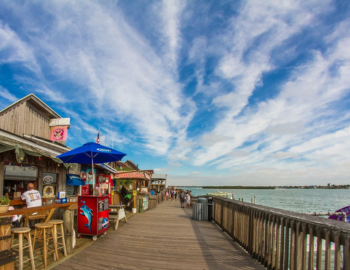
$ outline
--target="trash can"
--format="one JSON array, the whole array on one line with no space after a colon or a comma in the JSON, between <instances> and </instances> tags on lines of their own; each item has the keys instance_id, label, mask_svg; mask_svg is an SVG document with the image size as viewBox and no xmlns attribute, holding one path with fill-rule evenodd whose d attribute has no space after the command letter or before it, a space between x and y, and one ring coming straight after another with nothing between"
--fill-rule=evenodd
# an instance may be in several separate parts
<instances>
[{"instance_id":1,"label":"trash can","mask_svg":"<svg viewBox=\"0 0 350 270\"><path fill-rule=\"evenodd\" d=\"M208 197L208 221L212 221L213 205L213 199L212 197Z\"/></svg>"}]
</instances>

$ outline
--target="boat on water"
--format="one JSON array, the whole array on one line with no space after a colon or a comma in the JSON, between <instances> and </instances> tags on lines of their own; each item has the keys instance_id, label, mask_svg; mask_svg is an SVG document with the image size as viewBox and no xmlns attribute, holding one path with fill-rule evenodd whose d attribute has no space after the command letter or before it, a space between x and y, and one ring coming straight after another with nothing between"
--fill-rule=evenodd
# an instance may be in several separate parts
<instances>
[{"instance_id":1,"label":"boat on water","mask_svg":"<svg viewBox=\"0 0 350 270\"><path fill-rule=\"evenodd\" d=\"M218 192L211 193L207 193L207 195L212 196L218 196L230 199L234 199L234 195L231 191L231 193L227 192L222 192L218 190Z\"/></svg>"},{"instance_id":2,"label":"boat on water","mask_svg":"<svg viewBox=\"0 0 350 270\"><path fill-rule=\"evenodd\" d=\"M350 222L350 205L339 209L338 210L334 212L338 213L337 212L345 213L347 217L346 218L346 222ZM327 218L336 220L340 221L344 221L343 219L343 215L331 215Z\"/></svg>"}]
</instances>

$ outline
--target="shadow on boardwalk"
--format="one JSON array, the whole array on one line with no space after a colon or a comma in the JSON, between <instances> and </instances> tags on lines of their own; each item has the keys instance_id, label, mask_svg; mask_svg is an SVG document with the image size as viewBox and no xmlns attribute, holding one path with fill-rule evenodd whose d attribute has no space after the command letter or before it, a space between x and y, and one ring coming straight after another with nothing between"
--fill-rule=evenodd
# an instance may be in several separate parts
<instances>
[{"instance_id":1,"label":"shadow on boardwalk","mask_svg":"<svg viewBox=\"0 0 350 270\"><path fill-rule=\"evenodd\" d=\"M160 204L154 209L138 214L128 221L129 223L99 239L94 243L77 254L69 258L53 268L58 270L63 269L247 269L264 269L237 245L213 223L202 221L195 221L191 219L192 209L181 209L178 201L168 201Z\"/></svg>"}]
</instances>

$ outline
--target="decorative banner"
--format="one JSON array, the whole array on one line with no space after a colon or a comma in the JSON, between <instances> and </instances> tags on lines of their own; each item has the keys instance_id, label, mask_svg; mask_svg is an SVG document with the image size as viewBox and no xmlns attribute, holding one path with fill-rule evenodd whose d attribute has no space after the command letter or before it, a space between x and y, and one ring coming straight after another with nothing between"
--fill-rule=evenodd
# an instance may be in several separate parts
<instances>
[{"instance_id":1,"label":"decorative banner","mask_svg":"<svg viewBox=\"0 0 350 270\"><path fill-rule=\"evenodd\" d=\"M87 169L86 172L86 184L90 184L91 185L95 184L95 180L93 178L93 171L91 169ZM94 169L94 174L96 178L96 169Z\"/></svg>"},{"instance_id":2,"label":"decorative banner","mask_svg":"<svg viewBox=\"0 0 350 270\"><path fill-rule=\"evenodd\" d=\"M115 177L114 178L122 179L127 178L134 178L132 179L138 178L143 179L145 178L144 173L140 172L130 172L126 173L123 173L115 174Z\"/></svg>"},{"instance_id":3,"label":"decorative banner","mask_svg":"<svg viewBox=\"0 0 350 270\"><path fill-rule=\"evenodd\" d=\"M50 128L50 140L53 141L66 141L67 139L67 126L54 126Z\"/></svg>"}]
</instances>

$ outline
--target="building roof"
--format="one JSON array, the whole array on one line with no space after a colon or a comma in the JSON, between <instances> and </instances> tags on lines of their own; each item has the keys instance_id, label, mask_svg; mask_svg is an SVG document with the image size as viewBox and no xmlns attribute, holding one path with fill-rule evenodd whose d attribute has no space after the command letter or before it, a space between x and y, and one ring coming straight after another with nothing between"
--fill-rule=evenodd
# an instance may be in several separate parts
<instances>
[{"instance_id":1,"label":"building roof","mask_svg":"<svg viewBox=\"0 0 350 270\"><path fill-rule=\"evenodd\" d=\"M18 100L7 107L0 111L0 116L17 105L25 101L28 101L43 109L47 113L50 118L63 118L58 114L45 103L34 94L32 93Z\"/></svg>"},{"instance_id":2,"label":"building roof","mask_svg":"<svg viewBox=\"0 0 350 270\"><path fill-rule=\"evenodd\" d=\"M126 166L135 170L139 170L138 166L134 164L131 160L128 160L125 162L124 163Z\"/></svg>"},{"instance_id":3,"label":"building roof","mask_svg":"<svg viewBox=\"0 0 350 270\"><path fill-rule=\"evenodd\" d=\"M152 176L152 180L166 180L167 176L167 174L153 174Z\"/></svg>"}]
</instances>

